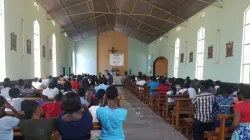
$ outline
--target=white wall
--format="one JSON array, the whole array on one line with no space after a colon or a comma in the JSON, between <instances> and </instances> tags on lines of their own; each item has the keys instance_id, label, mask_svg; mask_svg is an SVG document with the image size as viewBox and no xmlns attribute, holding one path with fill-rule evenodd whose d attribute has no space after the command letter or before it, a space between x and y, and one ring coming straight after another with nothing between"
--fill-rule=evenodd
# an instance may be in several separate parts
<instances>
[{"instance_id":1,"label":"white wall","mask_svg":"<svg viewBox=\"0 0 250 140\"><path fill-rule=\"evenodd\" d=\"M133 72L131 73L136 75L139 73L137 72L142 72L143 74L147 74L148 72L148 45L137 40L133 38L129 37L128 48L128 56L129 54L128 61L128 68Z\"/></svg>"},{"instance_id":2,"label":"white wall","mask_svg":"<svg viewBox=\"0 0 250 140\"><path fill-rule=\"evenodd\" d=\"M27 79L30 78L34 78L34 51L33 46L34 48L33 31L33 21L38 20L40 27L40 34L41 56L41 75L52 75L52 60L48 59L49 55L47 50L47 58L42 58L42 46L45 45L47 49L52 47L52 35L54 32L56 36L57 68L57 75L62 74L62 67L67 65L67 50L68 40L61 32L61 28L56 22L56 26L52 25L52 21L47 19L47 12L40 5L39 12L33 5L33 0L4 0L5 4L5 42L6 64L6 76L10 78L11 80L15 80L21 78ZM10 51L10 33L14 32L17 36L17 51ZM32 55L27 54L26 45L26 40L29 39L32 41ZM24 22L24 33L23 39L21 36L21 18ZM49 42L47 46L47 36L49 36ZM23 45L21 45L21 41L23 41Z\"/></svg>"},{"instance_id":3,"label":"white wall","mask_svg":"<svg viewBox=\"0 0 250 140\"><path fill-rule=\"evenodd\" d=\"M242 46L243 24L244 16L244 12L250 4L250 0L242 0L238 1L232 0L227 0L221 9L213 6L209 6L189 19L187 21L187 27L182 27L180 31L177 32L176 29L171 30L166 36L169 38L163 38L161 42L159 39L149 45L149 53L154 55L154 59L160 56L166 57L169 61L169 77L173 77L174 61L174 49L175 41L177 37L181 39L180 50L180 54L184 52L184 58L188 59L189 52L194 51L194 62L185 64L184 62L179 65L179 77L185 78L186 76L195 77L196 57L197 37L197 33L201 26L205 27L206 30L205 35L205 45L204 68L204 73L203 79L207 79L220 80L227 82L240 82L241 58ZM229 41L233 41L234 43L233 57L226 58L226 45ZM220 30L219 38L219 62L217 65L215 61L216 43L216 33L218 29ZM207 59L207 48L211 45L215 46L214 47L213 59ZM205 17L201 19L199 17L199 13L205 12ZM188 50L186 54L185 47L185 43L187 41Z\"/></svg>"},{"instance_id":4,"label":"white wall","mask_svg":"<svg viewBox=\"0 0 250 140\"><path fill-rule=\"evenodd\" d=\"M76 60L76 74L80 74L85 73L93 75L96 75L97 73L97 37L95 36L93 37L87 38L83 40L75 42Z\"/></svg>"}]
</instances>

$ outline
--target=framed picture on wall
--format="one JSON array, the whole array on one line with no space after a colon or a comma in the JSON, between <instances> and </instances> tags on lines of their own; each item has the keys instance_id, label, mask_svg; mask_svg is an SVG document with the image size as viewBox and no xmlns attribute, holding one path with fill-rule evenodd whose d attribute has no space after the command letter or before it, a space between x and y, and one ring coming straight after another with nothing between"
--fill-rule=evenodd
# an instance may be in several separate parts
<instances>
[{"instance_id":1,"label":"framed picture on wall","mask_svg":"<svg viewBox=\"0 0 250 140\"><path fill-rule=\"evenodd\" d=\"M52 49L49 49L49 59L53 60L52 59Z\"/></svg>"},{"instance_id":2,"label":"framed picture on wall","mask_svg":"<svg viewBox=\"0 0 250 140\"><path fill-rule=\"evenodd\" d=\"M30 54L31 56L31 42L28 38L27 40L27 54Z\"/></svg>"},{"instance_id":3,"label":"framed picture on wall","mask_svg":"<svg viewBox=\"0 0 250 140\"><path fill-rule=\"evenodd\" d=\"M43 57L46 58L46 47L43 45L42 49L43 53Z\"/></svg>"},{"instance_id":4,"label":"framed picture on wall","mask_svg":"<svg viewBox=\"0 0 250 140\"><path fill-rule=\"evenodd\" d=\"M189 63L193 62L193 52L190 52L189 55Z\"/></svg>"},{"instance_id":5,"label":"framed picture on wall","mask_svg":"<svg viewBox=\"0 0 250 140\"><path fill-rule=\"evenodd\" d=\"M208 48L208 59L214 58L213 57L213 46L211 44Z\"/></svg>"},{"instance_id":6,"label":"framed picture on wall","mask_svg":"<svg viewBox=\"0 0 250 140\"><path fill-rule=\"evenodd\" d=\"M233 55L233 48L234 42L228 41L230 42L226 44L226 57L232 57Z\"/></svg>"},{"instance_id":7,"label":"framed picture on wall","mask_svg":"<svg viewBox=\"0 0 250 140\"><path fill-rule=\"evenodd\" d=\"M15 32L11 33L11 50L13 50L17 51L17 45L16 47L17 43L17 36L13 33Z\"/></svg>"}]
</instances>

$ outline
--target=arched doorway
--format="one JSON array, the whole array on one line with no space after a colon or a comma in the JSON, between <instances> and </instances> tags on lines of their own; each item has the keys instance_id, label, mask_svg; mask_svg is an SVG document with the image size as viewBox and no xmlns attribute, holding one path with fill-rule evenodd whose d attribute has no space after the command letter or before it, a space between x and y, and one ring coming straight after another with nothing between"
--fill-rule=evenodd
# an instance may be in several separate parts
<instances>
[{"instance_id":1,"label":"arched doorway","mask_svg":"<svg viewBox=\"0 0 250 140\"><path fill-rule=\"evenodd\" d=\"M167 58L160 56L162 57L159 57L154 61L153 66L153 75L155 76L159 75L160 76L168 76L168 59L165 59Z\"/></svg>"}]
</instances>

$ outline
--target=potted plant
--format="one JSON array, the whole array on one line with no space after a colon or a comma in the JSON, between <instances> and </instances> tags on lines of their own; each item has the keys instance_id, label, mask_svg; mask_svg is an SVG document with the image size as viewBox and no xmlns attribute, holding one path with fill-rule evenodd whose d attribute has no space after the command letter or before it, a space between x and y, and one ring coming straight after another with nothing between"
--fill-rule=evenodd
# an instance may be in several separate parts
<instances>
[{"instance_id":1,"label":"potted plant","mask_svg":"<svg viewBox=\"0 0 250 140\"><path fill-rule=\"evenodd\" d=\"M126 70L125 69L124 75L127 76L128 75L128 71Z\"/></svg>"}]
</instances>

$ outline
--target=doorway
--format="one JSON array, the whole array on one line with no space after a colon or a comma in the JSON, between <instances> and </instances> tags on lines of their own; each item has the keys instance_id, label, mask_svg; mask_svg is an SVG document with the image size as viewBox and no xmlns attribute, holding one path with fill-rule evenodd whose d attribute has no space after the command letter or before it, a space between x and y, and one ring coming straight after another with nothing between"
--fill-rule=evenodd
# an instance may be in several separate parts
<instances>
[{"instance_id":1,"label":"doorway","mask_svg":"<svg viewBox=\"0 0 250 140\"><path fill-rule=\"evenodd\" d=\"M154 61L153 66L153 76L159 76L157 75L167 77L168 75L168 59L165 59L167 58L160 56L162 57L159 57Z\"/></svg>"}]
</instances>

